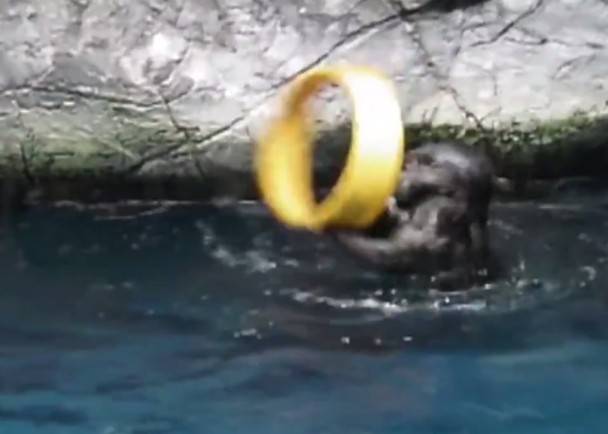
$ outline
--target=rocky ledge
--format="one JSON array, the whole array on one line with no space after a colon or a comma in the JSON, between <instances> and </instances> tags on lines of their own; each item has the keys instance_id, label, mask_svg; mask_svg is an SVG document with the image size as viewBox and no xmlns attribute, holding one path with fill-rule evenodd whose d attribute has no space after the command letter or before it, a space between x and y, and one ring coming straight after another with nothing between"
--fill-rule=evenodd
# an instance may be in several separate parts
<instances>
[{"instance_id":1,"label":"rocky ledge","mask_svg":"<svg viewBox=\"0 0 608 434\"><path fill-rule=\"evenodd\" d=\"M0 177L6 190L15 187L55 197L147 196L164 197L256 197L251 167L252 148L258 134L273 113L279 92L293 77L315 66L347 62L371 65L391 75L398 87L410 147L428 139L458 138L489 151L500 175L523 187L530 180L602 175L608 162L608 1L602 0L430 0L426 2L403 0L318 1L308 0L60 0L12 0L0 8ZM348 107L345 99L330 95L324 98L318 165L319 174L334 173L348 140Z\"/></svg>"}]
</instances>

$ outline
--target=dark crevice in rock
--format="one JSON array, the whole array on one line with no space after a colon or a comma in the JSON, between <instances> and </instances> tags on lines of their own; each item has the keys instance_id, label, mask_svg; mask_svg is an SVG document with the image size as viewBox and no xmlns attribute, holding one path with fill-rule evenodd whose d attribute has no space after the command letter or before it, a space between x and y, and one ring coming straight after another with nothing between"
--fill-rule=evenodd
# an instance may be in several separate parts
<instances>
[{"instance_id":1,"label":"dark crevice in rock","mask_svg":"<svg viewBox=\"0 0 608 434\"><path fill-rule=\"evenodd\" d=\"M157 100L150 102L139 101L115 95L99 93L93 88L88 90L80 89L76 87L72 88L68 88L56 85L27 85L6 89L1 93L10 93L22 91L32 91L37 92L62 94L67 96L93 100L98 100L121 105L124 106L132 106L142 108L151 108L161 106L161 101Z\"/></svg>"},{"instance_id":2,"label":"dark crevice in rock","mask_svg":"<svg viewBox=\"0 0 608 434\"><path fill-rule=\"evenodd\" d=\"M391 0L388 2L392 7L397 9L401 18L405 18L417 14L422 14L430 12L438 12L443 14L452 12L456 10L468 9L472 7L479 6L489 1L490 0L430 0L421 4L407 7L402 0Z\"/></svg>"},{"instance_id":3,"label":"dark crevice in rock","mask_svg":"<svg viewBox=\"0 0 608 434\"><path fill-rule=\"evenodd\" d=\"M505 25L493 36L488 40L477 41L471 45L472 47L484 45L488 45L494 43L507 34L510 30L514 28L524 20L532 15L540 9L544 5L544 0L538 0L531 7L511 20Z\"/></svg>"},{"instance_id":4,"label":"dark crevice in rock","mask_svg":"<svg viewBox=\"0 0 608 434\"><path fill-rule=\"evenodd\" d=\"M371 22L348 33L332 45L329 49L325 51L319 56L304 66L271 86L269 90L276 90L293 80L297 76L321 64L342 47L371 32L400 18L400 14L393 14L385 17L379 20Z\"/></svg>"}]
</instances>

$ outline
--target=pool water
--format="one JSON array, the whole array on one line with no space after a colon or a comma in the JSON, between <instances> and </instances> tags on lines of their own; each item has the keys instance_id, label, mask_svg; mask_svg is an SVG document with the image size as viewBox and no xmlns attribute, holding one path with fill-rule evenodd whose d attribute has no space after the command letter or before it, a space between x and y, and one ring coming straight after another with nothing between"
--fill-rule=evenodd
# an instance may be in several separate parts
<instances>
[{"instance_id":1,"label":"pool water","mask_svg":"<svg viewBox=\"0 0 608 434\"><path fill-rule=\"evenodd\" d=\"M510 273L492 284L455 294L438 294L421 278L383 274L363 264L326 238L283 228L258 205L134 204L88 206L66 203L33 206L21 211L2 214L0 235L0 434L58 433L141 434L267 434L460 433L601 434L608 428L608 189L567 188L541 200L495 203L491 223L493 245Z\"/></svg>"}]
</instances>

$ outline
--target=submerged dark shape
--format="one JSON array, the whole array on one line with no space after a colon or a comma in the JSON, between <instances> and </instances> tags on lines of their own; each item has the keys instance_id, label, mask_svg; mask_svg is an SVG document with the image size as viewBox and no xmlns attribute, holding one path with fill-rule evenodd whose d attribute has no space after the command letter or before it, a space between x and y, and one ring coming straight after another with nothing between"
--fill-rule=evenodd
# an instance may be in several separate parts
<instances>
[{"instance_id":1,"label":"submerged dark shape","mask_svg":"<svg viewBox=\"0 0 608 434\"><path fill-rule=\"evenodd\" d=\"M441 289L451 289L469 285L489 276L489 270L493 267L487 232L488 212L493 193L493 168L491 162L482 152L457 143L443 142L424 145L407 153L404 173L395 194L390 200L385 213L367 231L358 231L334 229L330 231L340 243L359 256L388 270L432 275Z\"/></svg>"}]
</instances>

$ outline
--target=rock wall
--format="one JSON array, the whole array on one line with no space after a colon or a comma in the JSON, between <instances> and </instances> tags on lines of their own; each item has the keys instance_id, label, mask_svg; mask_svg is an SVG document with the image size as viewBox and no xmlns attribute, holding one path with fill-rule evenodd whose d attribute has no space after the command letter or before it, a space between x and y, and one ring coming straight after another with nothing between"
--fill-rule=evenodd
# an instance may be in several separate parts
<instances>
[{"instance_id":1,"label":"rock wall","mask_svg":"<svg viewBox=\"0 0 608 434\"><path fill-rule=\"evenodd\" d=\"M608 112L608 4L607 0L432 0L428 2L380 0L52 0L0 0L0 173L36 183L43 179L89 177L120 183L140 179L202 179L212 189L240 194L251 193L251 145L271 113L281 88L298 74L320 64L345 62L370 64L389 74L398 85L406 124L449 125L480 129L567 119L577 113L600 117ZM345 99L328 99L323 124L330 131L345 123Z\"/></svg>"}]
</instances>

